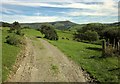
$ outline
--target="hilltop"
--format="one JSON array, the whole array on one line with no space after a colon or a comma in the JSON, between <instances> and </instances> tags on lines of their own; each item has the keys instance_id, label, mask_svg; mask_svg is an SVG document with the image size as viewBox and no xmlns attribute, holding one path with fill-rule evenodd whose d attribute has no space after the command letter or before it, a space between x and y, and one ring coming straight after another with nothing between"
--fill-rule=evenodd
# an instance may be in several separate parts
<instances>
[{"instance_id":1,"label":"hilltop","mask_svg":"<svg viewBox=\"0 0 120 84\"><path fill-rule=\"evenodd\" d=\"M73 26L78 25L80 25L75 23L74 23L70 21L57 21L55 22L51 22L37 23L21 23L22 28L23 27L27 27L25 26L29 27L38 29L39 28L41 28L39 27L43 24L50 24L54 26L58 29L63 30L64 28L64 30L68 29Z\"/></svg>"}]
</instances>

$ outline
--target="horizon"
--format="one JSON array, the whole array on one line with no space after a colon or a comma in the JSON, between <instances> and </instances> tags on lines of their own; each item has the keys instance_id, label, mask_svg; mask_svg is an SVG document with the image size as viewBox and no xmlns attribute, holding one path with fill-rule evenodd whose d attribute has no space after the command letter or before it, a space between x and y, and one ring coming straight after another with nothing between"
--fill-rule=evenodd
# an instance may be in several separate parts
<instances>
[{"instance_id":1,"label":"horizon","mask_svg":"<svg viewBox=\"0 0 120 84\"><path fill-rule=\"evenodd\" d=\"M14 0L8 1L10 0L6 0L2 1L1 11L2 18L0 18L0 21L5 22L11 23L15 21L16 21L20 23L36 23L49 22L64 21L68 21L66 20L79 24L96 23L113 23L118 22L118 1L120 0L100 0L102 1L96 0L81 0L81 2L78 0L71 0L67 1L67 0L56 1L48 0L44 1L32 0L26 1L28 0L21 1L23 0Z\"/></svg>"},{"instance_id":2,"label":"horizon","mask_svg":"<svg viewBox=\"0 0 120 84\"><path fill-rule=\"evenodd\" d=\"M99 22L94 22L82 23L78 23L67 20L65 20L76 24L82 25L83 24L97 23L101 23ZM21 23L19 22L21 24L32 24L36 23L34 24L39 23L53 23L51 22L33 22ZM102 23L100 24L108 24L119 23L120 21L116 21L114 22ZM18 21L8 22L4 21L0 21L1 22L3 22L11 24L14 22L18 22ZM55 22L65 22L63 21L52 21Z\"/></svg>"}]
</instances>

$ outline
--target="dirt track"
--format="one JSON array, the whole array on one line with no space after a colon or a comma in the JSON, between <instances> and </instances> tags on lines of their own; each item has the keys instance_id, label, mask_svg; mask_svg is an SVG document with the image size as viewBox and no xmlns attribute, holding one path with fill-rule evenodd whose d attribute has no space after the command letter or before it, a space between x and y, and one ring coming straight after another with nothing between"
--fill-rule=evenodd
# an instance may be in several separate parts
<instances>
[{"instance_id":1,"label":"dirt track","mask_svg":"<svg viewBox=\"0 0 120 84\"><path fill-rule=\"evenodd\" d=\"M23 60L19 62L19 66L16 71L15 74L10 76L8 80L10 82L86 82L86 78L83 75L83 73L80 67L75 64L75 63L71 61L57 48L46 41L40 38L35 39L37 40L28 39L27 37L27 44L23 55L24 59L21 59Z\"/></svg>"}]
</instances>

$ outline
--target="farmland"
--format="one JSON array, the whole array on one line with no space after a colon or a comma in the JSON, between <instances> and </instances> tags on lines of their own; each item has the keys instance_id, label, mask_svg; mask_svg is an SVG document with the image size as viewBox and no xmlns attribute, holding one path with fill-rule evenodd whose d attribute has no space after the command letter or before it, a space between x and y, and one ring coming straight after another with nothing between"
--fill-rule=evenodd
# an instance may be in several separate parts
<instances>
[{"instance_id":1,"label":"farmland","mask_svg":"<svg viewBox=\"0 0 120 84\"><path fill-rule=\"evenodd\" d=\"M92 75L90 76L92 76L99 81L103 81L106 82L104 81L111 82L109 81L117 82L118 80L118 73L119 75L118 66L118 58L116 57L101 58L102 51L101 51L102 46L101 45L97 45L85 43L73 41L72 36L73 38L72 32L66 31L62 32L64 31L57 30L57 32L59 36L59 40L57 41L52 41L48 40L50 43L57 47L68 56L68 58L72 59L73 60L84 69ZM43 37L40 33L40 32L30 29L31 30L27 29L29 30L25 30L25 32L34 37L36 36L40 36ZM67 38L69 38L69 40L65 39L62 39L62 37Z\"/></svg>"},{"instance_id":2,"label":"farmland","mask_svg":"<svg viewBox=\"0 0 120 84\"><path fill-rule=\"evenodd\" d=\"M118 66L118 58L116 57L101 58L101 45L88 44L80 42L76 42L72 40L60 39L62 40L56 41L48 41L52 44L56 46L62 51L70 58L75 61L75 62L81 66L93 76L93 77L102 82L104 81L105 83L105 81L109 82L111 81L116 82L118 81L118 77L119 71L117 70ZM67 33L66 36L64 35L65 33L60 32L57 34L62 35L59 37L65 37L69 38L71 36L67 36Z\"/></svg>"},{"instance_id":3,"label":"farmland","mask_svg":"<svg viewBox=\"0 0 120 84\"><path fill-rule=\"evenodd\" d=\"M26 37L27 37L33 40L33 41L37 39L37 37L39 37L45 40L46 40L53 45L57 47L67 56L67 58L72 60L81 67L93 78L98 81L103 82L117 82L118 80L119 69L118 66L118 58L115 56L104 58L101 57L102 51L102 47L101 45L97 45L88 43L78 42L73 40L73 32L71 31L66 31L56 30L58 34L59 38L59 40L58 41L54 41L48 40L42 37L45 36L41 34L40 31L38 31L34 29L23 29L22 32L24 32ZM3 70L3 81L6 80L9 73L12 69L12 67L14 64L17 56L20 51L20 47L18 47L7 44L5 39L8 34L8 31L7 33L8 28L3 28L2 33L2 46L3 52L2 50L3 55L2 59L3 63L2 62Z\"/></svg>"}]
</instances>

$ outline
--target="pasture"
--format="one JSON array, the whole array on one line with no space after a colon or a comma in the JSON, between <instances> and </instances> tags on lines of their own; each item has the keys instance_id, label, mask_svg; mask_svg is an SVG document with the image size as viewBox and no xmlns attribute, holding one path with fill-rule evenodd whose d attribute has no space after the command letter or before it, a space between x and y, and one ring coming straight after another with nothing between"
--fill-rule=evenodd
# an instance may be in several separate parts
<instances>
[{"instance_id":1,"label":"pasture","mask_svg":"<svg viewBox=\"0 0 120 84\"><path fill-rule=\"evenodd\" d=\"M20 51L20 47L14 46L6 43L6 37L10 34L8 32L9 28L4 28L6 27L2 28L2 80L5 81L6 80L9 73L12 69L12 67L14 64L17 56Z\"/></svg>"},{"instance_id":2,"label":"pasture","mask_svg":"<svg viewBox=\"0 0 120 84\"><path fill-rule=\"evenodd\" d=\"M118 80L119 69L118 66L118 59L117 57L113 57L103 58L101 56L101 52L102 54L101 48L102 46L100 45L90 44L79 42L78 42L71 40L61 39L57 41L49 41L49 42L57 47L66 54L69 58L73 60L78 64L92 76L96 79L101 82L117 82ZM70 35L66 33L66 34L59 31L58 33L59 37L63 37L64 36L71 39L70 37L73 35Z\"/></svg>"},{"instance_id":3,"label":"pasture","mask_svg":"<svg viewBox=\"0 0 120 84\"><path fill-rule=\"evenodd\" d=\"M118 58L116 57L112 57L102 58L101 55L102 51L101 50L101 45L98 45L85 43L73 41L72 36L73 38L72 32L68 31L64 31L57 30L58 36L59 36L59 40L57 41L46 40L48 41L52 44L57 47L68 56L68 58L74 61L75 62L87 72L91 75L90 76L97 80L101 82L117 82L118 80L119 69L118 66ZM18 47L7 44L5 39L8 34L7 32L8 28L3 28L2 33L2 51L3 49L2 54L3 58L2 60L3 64L2 62L3 69L2 67L3 74L2 72L3 78L3 80L7 79L7 76L10 71L11 69L12 71L12 66L15 62L16 57L17 55L20 51L20 47ZM26 34L24 35L30 38L32 37L37 38L39 37L44 39L42 34L40 32L33 29L23 29L22 31ZM64 38L64 39L61 38L65 37ZM66 39L67 38L69 39Z\"/></svg>"}]
</instances>

